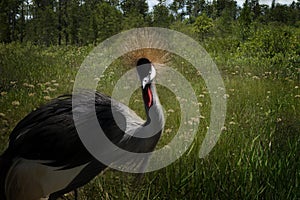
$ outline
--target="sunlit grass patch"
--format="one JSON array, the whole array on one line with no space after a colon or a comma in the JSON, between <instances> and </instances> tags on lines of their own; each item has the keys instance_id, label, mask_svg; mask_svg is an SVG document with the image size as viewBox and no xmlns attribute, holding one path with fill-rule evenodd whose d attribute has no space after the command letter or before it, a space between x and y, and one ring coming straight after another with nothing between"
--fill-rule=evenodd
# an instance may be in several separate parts
<instances>
[{"instance_id":1,"label":"sunlit grass patch","mask_svg":"<svg viewBox=\"0 0 300 200\"><path fill-rule=\"evenodd\" d=\"M220 139L207 157L199 159L199 150L210 123L210 95L200 74L193 69L190 64L175 56L172 67L184 75L191 84L196 94L198 102L187 102L184 97L177 97L170 89L157 84L157 88L166 117L166 126L161 140L157 148L167 145L177 132L180 121L180 103L189 103L200 109L200 116L190 119L187 123L199 122L199 127L196 138L185 154L170 166L157 171L145 174L141 180L137 179L136 175L110 170L79 190L79 199L295 199L299 199L300 165L299 155L300 149L300 97L299 80L294 77L286 79L274 76L267 71L261 73L261 69L252 69L255 65L245 69L239 65L229 66L220 70L225 84L227 104L227 115ZM0 53L2 65L0 92L0 150L3 151L7 144L9 134L18 122L27 114L39 106L62 94L71 93L77 71L89 48L80 47L53 47L47 48L30 45L23 47L11 44L6 46L2 44ZM102 77L94 77L98 84L98 90L110 96L114 86L123 73L129 70L132 66L123 65L122 59L118 59L109 68ZM141 117L145 116L139 87L132 95L129 104ZM72 192L66 198L73 198Z\"/></svg>"}]
</instances>

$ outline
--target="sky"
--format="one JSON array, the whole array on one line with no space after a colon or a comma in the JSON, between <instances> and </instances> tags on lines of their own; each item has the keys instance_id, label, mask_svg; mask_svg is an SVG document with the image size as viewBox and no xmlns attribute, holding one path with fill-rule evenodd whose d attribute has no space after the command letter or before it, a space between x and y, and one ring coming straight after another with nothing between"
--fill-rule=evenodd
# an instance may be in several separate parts
<instances>
[{"instance_id":1,"label":"sky","mask_svg":"<svg viewBox=\"0 0 300 200\"><path fill-rule=\"evenodd\" d=\"M276 3L284 4L288 4L288 5L292 3L294 1L292 0L276 0ZM150 8L151 9L153 9L151 8L159 2L156 0L148 0L148 4ZM271 5L272 1L273 0L260 0L259 2L260 4L264 4ZM242 6L245 1L246 0L236 0L239 6ZM172 2L172 0L167 0L167 4L168 3Z\"/></svg>"}]
</instances>

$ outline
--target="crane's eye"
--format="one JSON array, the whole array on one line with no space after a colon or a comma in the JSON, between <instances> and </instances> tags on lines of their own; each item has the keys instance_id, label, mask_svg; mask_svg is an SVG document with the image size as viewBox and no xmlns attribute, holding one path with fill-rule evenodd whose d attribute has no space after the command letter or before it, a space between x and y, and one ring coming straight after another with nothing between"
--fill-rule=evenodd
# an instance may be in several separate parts
<instances>
[{"instance_id":1,"label":"crane's eye","mask_svg":"<svg viewBox=\"0 0 300 200\"><path fill-rule=\"evenodd\" d=\"M147 77L145 77L142 82L142 87L145 88L145 87L149 82L149 78Z\"/></svg>"},{"instance_id":2,"label":"crane's eye","mask_svg":"<svg viewBox=\"0 0 300 200\"><path fill-rule=\"evenodd\" d=\"M145 82L149 82L150 78L150 76L148 75L145 77L144 77L143 81Z\"/></svg>"}]
</instances>

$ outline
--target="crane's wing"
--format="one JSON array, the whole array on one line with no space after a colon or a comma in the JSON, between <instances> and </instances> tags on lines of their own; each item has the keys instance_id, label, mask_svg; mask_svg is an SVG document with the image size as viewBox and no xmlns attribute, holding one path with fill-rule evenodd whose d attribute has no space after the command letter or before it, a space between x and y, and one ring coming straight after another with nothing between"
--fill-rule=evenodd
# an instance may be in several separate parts
<instances>
[{"instance_id":1,"label":"crane's wing","mask_svg":"<svg viewBox=\"0 0 300 200\"><path fill-rule=\"evenodd\" d=\"M51 176L49 180L44 176L41 183L48 184L44 189L45 194L52 193L49 199L55 199L63 194L82 186L88 182L106 168L107 166L94 158L88 151L82 143L75 127L72 111L72 95L67 95L58 98L32 112L19 122L10 135L10 140L8 149L4 152L13 167L12 161L19 163L19 159L27 166L36 166L31 168L27 168L26 177L30 179L36 179L39 177L29 177L35 173L37 168L42 169ZM97 117L100 124L108 138L116 143L123 137L124 133L117 125L114 121L112 116L111 99L103 94L96 93L95 99L86 100L87 96L86 93L76 94L76 98L83 98L82 103L76 106L85 117L84 120L88 121L89 114L95 110L91 104L96 104L97 112ZM66 183L64 176L69 176L70 181L62 187L58 188L56 183L62 182ZM75 171L73 175L64 175L64 172L70 172L75 168L80 169L79 173ZM15 173L22 173L19 168L13 171L11 177L16 177ZM124 118L124 124L126 124L126 119Z\"/></svg>"},{"instance_id":2,"label":"crane's wing","mask_svg":"<svg viewBox=\"0 0 300 200\"><path fill-rule=\"evenodd\" d=\"M53 167L54 170L67 170L82 166L83 168L68 185L51 195L53 197L63 194L72 190L85 184L98 174L109 165L116 165L120 164L129 165L136 168L140 168L139 172L143 172L147 163L149 156L145 156L143 160L124 160L125 156L118 154L114 157L115 161L110 164L102 163L95 159L85 147L80 139L75 126L72 111L72 109L78 109L84 116L82 124L89 120L89 114L96 111L98 121L101 127L108 138L110 140L119 147L127 151L139 153L150 152L153 150L159 138L159 135L152 138L137 138L126 133L126 130L138 128L143 125L143 120L137 116L129 109L122 104L112 105L112 99L100 93L96 93L95 99L85 100L75 108L72 108L72 96L70 95L60 97L41 107L31 113L21 120L10 135L10 142L6 154L8 154L13 158L22 158L28 160L35 161L46 166ZM108 155L112 153L100 145L99 148L103 155ZM116 123L113 116L112 110L117 113L120 123ZM85 93L81 93L75 98L86 98ZM95 107L90 105L95 103Z\"/></svg>"},{"instance_id":3,"label":"crane's wing","mask_svg":"<svg viewBox=\"0 0 300 200\"><path fill-rule=\"evenodd\" d=\"M95 159L86 149L82 143L77 133L72 114L72 97L69 95L56 99L32 112L21 121L18 124L10 135L10 141L8 149L14 157L20 157L31 160L37 160L48 166L58 167L64 169L73 168L90 162ZM99 112L101 111L98 116L101 126L109 138L116 141L123 137L124 133L116 124L113 119L110 104L110 98L104 95L97 93L97 97L96 106ZM79 105L83 113L87 113L91 112L89 105ZM79 96L84 98L84 95Z\"/></svg>"}]
</instances>

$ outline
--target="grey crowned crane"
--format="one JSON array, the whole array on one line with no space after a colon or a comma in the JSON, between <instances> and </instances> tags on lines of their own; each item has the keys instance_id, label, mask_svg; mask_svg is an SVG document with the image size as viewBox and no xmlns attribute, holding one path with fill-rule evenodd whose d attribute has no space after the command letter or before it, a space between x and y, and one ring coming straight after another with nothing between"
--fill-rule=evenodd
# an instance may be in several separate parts
<instances>
[{"instance_id":1,"label":"grey crowned crane","mask_svg":"<svg viewBox=\"0 0 300 200\"><path fill-rule=\"evenodd\" d=\"M9 139L9 145L0 158L0 200L30 200L49 199L53 200L84 185L109 166L102 163L93 157L90 152L86 149L77 133L72 114L72 95L67 95L58 98L32 112L19 122L12 132ZM109 140L120 148L131 152L144 153L153 151L160 137L164 122L163 112L158 98L153 80L155 76L155 70L151 62L146 58L140 58L137 62L137 70L141 83L142 95L148 120L144 121L125 105L120 103L112 103L113 99L103 94L96 92L95 99L88 101L95 104L96 114L99 123L103 131ZM147 138L135 137L136 132L150 131L146 127L151 127L152 123L159 124L161 131ZM121 129L115 121L113 115L113 111L122 117L125 129ZM80 107L85 114L92 112L87 105L83 103ZM85 92L75 94L79 98L86 98Z\"/></svg>"}]
</instances>

